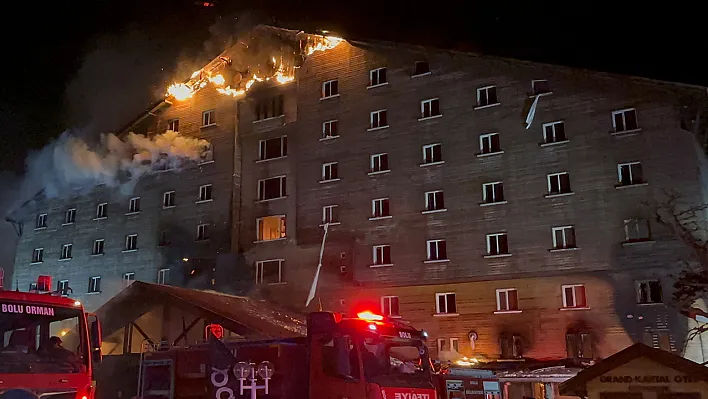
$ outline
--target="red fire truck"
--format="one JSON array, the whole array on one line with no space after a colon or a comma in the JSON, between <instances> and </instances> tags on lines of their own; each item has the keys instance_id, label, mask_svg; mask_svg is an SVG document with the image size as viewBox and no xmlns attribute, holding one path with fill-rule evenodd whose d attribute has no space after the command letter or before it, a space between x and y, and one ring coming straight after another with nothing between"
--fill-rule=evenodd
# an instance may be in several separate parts
<instances>
[{"instance_id":1,"label":"red fire truck","mask_svg":"<svg viewBox=\"0 0 708 399\"><path fill-rule=\"evenodd\" d=\"M238 396L256 398L254 389L269 387L263 392L269 399L436 399L436 393L430 361L425 343L426 334L409 326L370 312L359 312L356 317L346 317L332 312L315 312L307 316L307 336L265 341L215 341L212 337L212 344L144 353L139 381L138 395L143 399L178 399L187 398L232 399ZM226 357L238 362L225 367L216 365L213 342L217 342L226 352ZM265 385L258 386L253 378L257 367L265 380ZM251 380L239 371L249 367ZM251 392L244 392L244 380L248 381L246 389Z\"/></svg>"},{"instance_id":2,"label":"red fire truck","mask_svg":"<svg viewBox=\"0 0 708 399\"><path fill-rule=\"evenodd\" d=\"M50 292L51 276L40 276L37 282L37 290L33 292L24 292L0 290L0 384L0 398L35 397L57 399L94 399L94 388L92 367L101 361L101 330L99 321L93 315L85 314L81 302Z\"/></svg>"}]
</instances>

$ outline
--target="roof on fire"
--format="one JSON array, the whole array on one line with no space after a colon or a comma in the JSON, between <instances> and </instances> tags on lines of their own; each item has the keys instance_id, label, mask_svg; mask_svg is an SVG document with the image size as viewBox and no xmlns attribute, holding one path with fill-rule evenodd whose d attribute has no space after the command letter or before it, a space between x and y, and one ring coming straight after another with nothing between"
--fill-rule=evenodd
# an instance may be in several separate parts
<instances>
[{"instance_id":1,"label":"roof on fire","mask_svg":"<svg viewBox=\"0 0 708 399\"><path fill-rule=\"evenodd\" d=\"M266 301L240 296L229 295L212 291L203 291L136 281L112 298L96 311L102 322L104 336L108 336L158 306L168 305L209 320L218 321L223 327L240 335L267 338L297 337L306 335L306 324L303 316L286 310Z\"/></svg>"}]
</instances>

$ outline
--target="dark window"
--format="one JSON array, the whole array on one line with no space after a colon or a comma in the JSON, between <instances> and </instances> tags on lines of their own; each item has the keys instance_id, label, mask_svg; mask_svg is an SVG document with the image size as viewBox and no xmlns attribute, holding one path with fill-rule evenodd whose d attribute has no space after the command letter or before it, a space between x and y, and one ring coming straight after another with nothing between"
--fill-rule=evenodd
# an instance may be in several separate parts
<instances>
[{"instance_id":1,"label":"dark window","mask_svg":"<svg viewBox=\"0 0 708 399\"><path fill-rule=\"evenodd\" d=\"M549 82L546 80L533 80L532 83L533 94L536 95L546 93L550 93L551 91Z\"/></svg>"},{"instance_id":2,"label":"dark window","mask_svg":"<svg viewBox=\"0 0 708 399\"><path fill-rule=\"evenodd\" d=\"M497 95L496 86L490 86L486 87L477 89L477 98L479 107L484 106L490 105L498 103Z\"/></svg>"},{"instance_id":3,"label":"dark window","mask_svg":"<svg viewBox=\"0 0 708 399\"><path fill-rule=\"evenodd\" d=\"M333 97L339 94L338 91L338 81L336 80L332 80L330 81L324 82L322 86L322 98L326 98Z\"/></svg>"},{"instance_id":4,"label":"dark window","mask_svg":"<svg viewBox=\"0 0 708 399\"><path fill-rule=\"evenodd\" d=\"M258 200L261 201L279 198L286 196L286 176L282 176L278 177L261 180L259 181L258 192Z\"/></svg>"},{"instance_id":5,"label":"dark window","mask_svg":"<svg viewBox=\"0 0 708 399\"><path fill-rule=\"evenodd\" d=\"M399 305L399 298L395 296L387 296L382 298L381 302L382 304L382 311L383 315L390 316L400 316Z\"/></svg>"},{"instance_id":6,"label":"dark window","mask_svg":"<svg viewBox=\"0 0 708 399\"><path fill-rule=\"evenodd\" d=\"M436 98L432 99L421 101L421 118L429 118L435 116L441 115L439 101L440 100Z\"/></svg>"},{"instance_id":7,"label":"dark window","mask_svg":"<svg viewBox=\"0 0 708 399\"><path fill-rule=\"evenodd\" d=\"M555 143L565 141L566 137L564 127L564 122L555 122L553 123L545 124L543 128L544 128L544 139L545 143Z\"/></svg>"},{"instance_id":8,"label":"dark window","mask_svg":"<svg viewBox=\"0 0 708 399\"><path fill-rule=\"evenodd\" d=\"M485 134L480 136L480 150L481 154L490 154L494 153L501 152L500 137L499 133L493 133L489 134Z\"/></svg>"},{"instance_id":9,"label":"dark window","mask_svg":"<svg viewBox=\"0 0 708 399\"><path fill-rule=\"evenodd\" d=\"M523 357L522 344L522 340L521 336L512 334L501 334L500 339L501 359L518 359Z\"/></svg>"},{"instance_id":10,"label":"dark window","mask_svg":"<svg viewBox=\"0 0 708 399\"><path fill-rule=\"evenodd\" d=\"M447 260L446 247L446 240L432 240L428 242L428 246L427 250L428 254L428 260Z\"/></svg>"},{"instance_id":11,"label":"dark window","mask_svg":"<svg viewBox=\"0 0 708 399\"><path fill-rule=\"evenodd\" d=\"M427 192L426 194L425 207L426 211L440 210L445 209L444 198L443 191L435 191L433 192Z\"/></svg>"},{"instance_id":12,"label":"dark window","mask_svg":"<svg viewBox=\"0 0 708 399\"><path fill-rule=\"evenodd\" d=\"M487 255L493 256L496 255L503 255L509 253L508 242L508 238L506 233L500 233L498 234L491 234L487 236Z\"/></svg>"},{"instance_id":13,"label":"dark window","mask_svg":"<svg viewBox=\"0 0 708 399\"><path fill-rule=\"evenodd\" d=\"M656 303L662 303L663 301L662 286L660 280L649 280L647 281L641 281L636 283L637 297L637 303L641 304Z\"/></svg>"},{"instance_id":14,"label":"dark window","mask_svg":"<svg viewBox=\"0 0 708 399\"><path fill-rule=\"evenodd\" d=\"M387 83L386 68L379 68L370 71L370 79L369 86L374 86L381 85L385 83Z\"/></svg>"},{"instance_id":15,"label":"dark window","mask_svg":"<svg viewBox=\"0 0 708 399\"><path fill-rule=\"evenodd\" d=\"M548 175L548 194L552 195L555 194L571 193L569 174L568 172L561 173Z\"/></svg>"},{"instance_id":16,"label":"dark window","mask_svg":"<svg viewBox=\"0 0 708 399\"><path fill-rule=\"evenodd\" d=\"M425 74L430 72L430 67L428 62L426 61L416 61L414 65L414 70L413 75L420 75Z\"/></svg>"},{"instance_id":17,"label":"dark window","mask_svg":"<svg viewBox=\"0 0 708 399\"><path fill-rule=\"evenodd\" d=\"M90 277L88 289L87 293L96 293L101 292L101 277L99 276Z\"/></svg>"},{"instance_id":18,"label":"dark window","mask_svg":"<svg viewBox=\"0 0 708 399\"><path fill-rule=\"evenodd\" d=\"M484 203L495 203L504 201L503 182L495 182L493 183L485 183L483 186L483 199Z\"/></svg>"},{"instance_id":19,"label":"dark window","mask_svg":"<svg viewBox=\"0 0 708 399\"><path fill-rule=\"evenodd\" d=\"M279 95L270 98L258 100L255 106L255 120L262 120L280 116L284 115L284 95Z\"/></svg>"},{"instance_id":20,"label":"dark window","mask_svg":"<svg viewBox=\"0 0 708 399\"><path fill-rule=\"evenodd\" d=\"M636 112L635 108L613 112L613 120L615 132L620 132L634 130L638 129L638 125Z\"/></svg>"},{"instance_id":21,"label":"dark window","mask_svg":"<svg viewBox=\"0 0 708 399\"><path fill-rule=\"evenodd\" d=\"M567 358L592 359L593 357L593 351L592 338L590 334L586 333L569 332L566 335Z\"/></svg>"},{"instance_id":22,"label":"dark window","mask_svg":"<svg viewBox=\"0 0 708 399\"><path fill-rule=\"evenodd\" d=\"M442 162L442 148L441 144L434 144L432 145L427 145L423 147L423 156L424 158L423 163L426 164L440 162Z\"/></svg>"}]
</instances>

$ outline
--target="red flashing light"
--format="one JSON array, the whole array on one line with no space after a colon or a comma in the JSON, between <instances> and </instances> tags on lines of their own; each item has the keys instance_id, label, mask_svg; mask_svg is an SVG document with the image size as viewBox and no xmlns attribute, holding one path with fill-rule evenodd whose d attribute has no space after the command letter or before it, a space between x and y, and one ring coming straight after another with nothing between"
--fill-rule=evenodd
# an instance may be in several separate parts
<instances>
[{"instance_id":1,"label":"red flashing light","mask_svg":"<svg viewBox=\"0 0 708 399\"><path fill-rule=\"evenodd\" d=\"M213 335L215 338L220 339L224 337L224 331L223 327L219 324L210 324L206 326L205 331L205 338L209 338L209 335Z\"/></svg>"},{"instance_id":2,"label":"red flashing light","mask_svg":"<svg viewBox=\"0 0 708 399\"><path fill-rule=\"evenodd\" d=\"M371 321L381 321L385 318L381 315L376 314L370 311L364 311L357 313L357 317L364 320Z\"/></svg>"},{"instance_id":3,"label":"red flashing light","mask_svg":"<svg viewBox=\"0 0 708 399\"><path fill-rule=\"evenodd\" d=\"M51 291L51 276L45 275L41 275L38 277L37 284L37 290L39 291L46 292Z\"/></svg>"}]
</instances>

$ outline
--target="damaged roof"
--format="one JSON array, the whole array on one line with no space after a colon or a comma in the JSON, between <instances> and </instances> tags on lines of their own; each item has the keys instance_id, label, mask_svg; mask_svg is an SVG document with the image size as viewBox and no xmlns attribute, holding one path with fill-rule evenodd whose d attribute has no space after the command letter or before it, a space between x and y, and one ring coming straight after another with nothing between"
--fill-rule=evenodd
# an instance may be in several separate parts
<instances>
[{"instance_id":1,"label":"damaged roof","mask_svg":"<svg viewBox=\"0 0 708 399\"><path fill-rule=\"evenodd\" d=\"M177 308L205 319L220 323L225 328L245 337L276 338L306 336L306 325L304 316L284 309L272 303L243 296L237 296L210 291L196 290L136 281L112 298L97 310L97 314L101 320L104 336L108 336L122 328L158 306L168 306Z\"/></svg>"}]
</instances>

